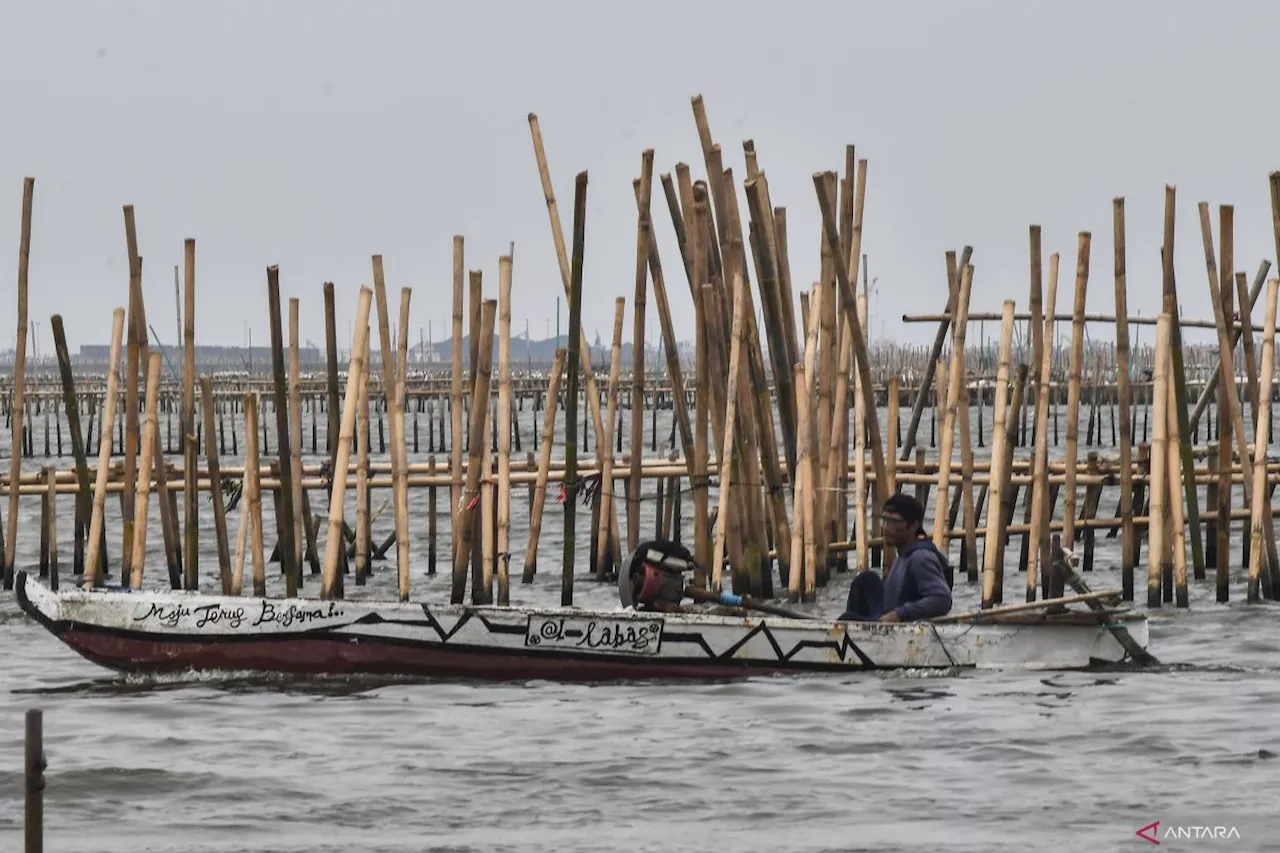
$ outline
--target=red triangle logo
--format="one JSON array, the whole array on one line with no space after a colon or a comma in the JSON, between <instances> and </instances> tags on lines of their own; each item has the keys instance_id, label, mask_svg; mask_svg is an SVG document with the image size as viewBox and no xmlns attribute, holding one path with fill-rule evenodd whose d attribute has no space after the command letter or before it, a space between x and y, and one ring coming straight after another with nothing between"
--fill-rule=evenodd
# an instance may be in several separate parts
<instances>
[{"instance_id":1,"label":"red triangle logo","mask_svg":"<svg viewBox=\"0 0 1280 853\"><path fill-rule=\"evenodd\" d=\"M1144 840L1157 845L1161 843L1157 838L1158 829L1160 821L1157 820L1137 830L1135 834Z\"/></svg>"}]
</instances>

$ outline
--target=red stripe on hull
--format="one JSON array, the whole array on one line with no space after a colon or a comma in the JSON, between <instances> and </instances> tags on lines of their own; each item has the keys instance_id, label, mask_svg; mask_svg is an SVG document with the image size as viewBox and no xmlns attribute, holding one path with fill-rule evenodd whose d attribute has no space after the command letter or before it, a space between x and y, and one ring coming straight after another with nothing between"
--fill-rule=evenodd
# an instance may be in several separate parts
<instances>
[{"instance_id":1,"label":"red stripe on hull","mask_svg":"<svg viewBox=\"0 0 1280 853\"><path fill-rule=\"evenodd\" d=\"M655 678L718 679L747 677L783 671L782 667L666 662L659 660L592 659L553 657L544 654L516 655L493 651L460 651L443 648L319 636L264 640L238 640L226 642L172 641L149 636L128 636L67 628L58 632L59 638L94 663L131 672L160 672L190 670L244 670L296 674L365 674L476 678L502 680L542 679L553 680L609 680Z\"/></svg>"}]
</instances>

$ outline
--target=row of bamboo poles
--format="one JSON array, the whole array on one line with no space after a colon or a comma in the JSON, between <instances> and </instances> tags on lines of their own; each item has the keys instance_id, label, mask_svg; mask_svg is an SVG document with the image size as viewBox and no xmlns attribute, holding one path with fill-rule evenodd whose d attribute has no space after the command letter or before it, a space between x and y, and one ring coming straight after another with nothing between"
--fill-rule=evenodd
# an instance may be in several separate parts
<instances>
[{"instance_id":1,"label":"row of bamboo poles","mask_svg":"<svg viewBox=\"0 0 1280 853\"><path fill-rule=\"evenodd\" d=\"M1078 460L1091 234L1079 234L1067 374L1066 459L1050 464L1048 432L1054 361L1059 257L1051 254L1045 291L1040 227L1030 226L1029 359L1014 363L1015 302L1003 303L994 382L991 462L984 467L973 458L966 342L974 274L971 249L945 253L948 299L902 433L899 376L877 383L867 336L867 296L858 292L868 162L847 147L843 171L812 176L822 221L821 278L804 290L791 281L786 209L774 206L753 142L744 142L746 211L739 208L736 179L712 136L701 96L691 101L707 177L696 181L684 163L660 178L695 316L695 359L691 373L684 371L652 218L654 152L646 149L633 188L637 210L635 287L631 307L633 365L625 379L620 358L627 317L625 297L616 300L607 384L601 390L581 324L587 173L575 178L571 248L566 243L538 120L528 117L569 314L569 337L548 375L544 426L536 464L512 462L511 252L499 258L497 299L486 297L481 270L466 271L463 236L454 236L448 472L408 465L406 427L410 289L402 288L394 347L382 256L372 257L372 287L360 287L344 389L339 388L334 285L324 285L327 356L328 475L302 465L302 386L298 361L298 299L289 300L289 341L286 347L277 267L266 269L272 357L271 385L243 393L246 456L234 559L229 538L212 377L199 377L201 424L196 423L194 239L185 242L180 481L171 482L158 426L161 356L149 347L133 207L123 208L129 261L129 307L114 311L109 363L125 369L107 373L93 482L79 422L80 406L60 315L51 319L75 466L74 483L49 469L23 476L27 270L34 180L24 186L6 536L5 583L13 583L19 495L39 492L51 526L60 489L73 491L86 548L82 583L101 584L106 497L119 490L123 517L121 571L132 587L142 586L150 493L156 491L171 586L198 589L199 522L196 499L202 488L212 497L221 592L240 594L247 551L255 595L266 595L262 492L276 500L276 543L287 596L297 596L308 556L324 597L344 596L349 534L343 499L354 472L356 584L370 569L369 491L384 486L391 494L398 596L410 598L409 486L449 489L451 601L509 604L511 484L533 479L529 541L521 580L533 581L549 483L559 480L564 519L561 603L573 602L578 497L594 490L590 561L604 580L622 563L621 514L629 552L640 542L640 506L646 477L668 485L663 521L681 512L681 477L691 495L695 582L719 590L727 567L734 591L807 601L852 559L858 572L894 560L879 534L879 506L909 482L927 498L932 485L935 545L962 539L962 562L988 608L1003 598L1004 549L1013 532L1023 532L1027 600L1062 594L1046 553L1052 529L1072 544L1081 530L1119 525L1127 592L1131 591L1143 490L1148 500L1148 605L1187 604L1186 546L1200 578L1205 564L1201 520L1229 523L1231 484L1239 477L1250 517L1249 601L1280 592L1280 572L1267 489L1280 478L1267 464L1274 349L1276 281L1270 281L1260 360L1254 351L1250 309L1268 270L1265 263L1250 295L1245 277L1234 272L1230 207L1222 207L1217 264L1206 203L1199 208L1220 356L1190 413L1172 260L1174 189L1166 188L1163 307L1152 352L1151 411L1155 437L1133 459L1133 389L1126 296L1123 199L1115 199L1115 378L1119 420L1119 512L1110 526L1097 523L1101 462ZM643 459L643 405L631 405L630 452L614 456L624 382L635 401L646 395L644 325L650 305L659 317L678 459ZM390 451L385 473L369 465L370 388L384 396ZM1219 439L1206 470L1196 469L1192 430L1216 393ZM929 399L938 400L937 462L927 466L917 435ZM277 458L264 465L258 440L264 399L274 400ZM1016 425L1034 398L1032 459L1015 460ZM118 473L111 462L112 435L121 398L125 457ZM562 383L564 404L563 462L552 467L551 453ZM1218 501L1216 515L1199 512L1197 485L1207 479ZM1280 173L1271 176L1277 245L1280 251ZM1225 596L1227 549L1217 542L1219 599ZM1025 505L1025 533L1011 522L1019 488ZM1236 345L1242 342L1246 390L1237 389ZM328 515L311 511L310 493L325 491ZM1242 419L1245 400L1253 413L1253 450ZM887 437L875 412L881 396L888 402ZM593 436L594 459L579 458L579 441ZM1059 489L1063 497L1062 522L1051 522ZM380 356L373 376L372 333L377 331Z\"/></svg>"}]
</instances>

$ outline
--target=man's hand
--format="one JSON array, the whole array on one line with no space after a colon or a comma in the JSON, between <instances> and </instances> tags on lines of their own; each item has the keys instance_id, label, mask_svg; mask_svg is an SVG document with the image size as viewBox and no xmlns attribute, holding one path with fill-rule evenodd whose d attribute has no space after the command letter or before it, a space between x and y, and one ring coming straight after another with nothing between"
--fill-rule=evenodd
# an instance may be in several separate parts
<instances>
[{"instance_id":1,"label":"man's hand","mask_svg":"<svg viewBox=\"0 0 1280 853\"><path fill-rule=\"evenodd\" d=\"M899 623L901 620L897 612L893 610L891 610L880 617L879 622L884 623Z\"/></svg>"}]
</instances>

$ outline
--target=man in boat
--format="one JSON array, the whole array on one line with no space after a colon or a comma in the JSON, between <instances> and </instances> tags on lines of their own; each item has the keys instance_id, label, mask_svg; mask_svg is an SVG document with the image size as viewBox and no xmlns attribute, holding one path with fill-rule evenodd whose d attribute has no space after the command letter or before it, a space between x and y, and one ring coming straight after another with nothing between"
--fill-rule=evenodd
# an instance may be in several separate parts
<instances>
[{"instance_id":1,"label":"man in boat","mask_svg":"<svg viewBox=\"0 0 1280 853\"><path fill-rule=\"evenodd\" d=\"M894 547L898 555L883 582L871 571L856 572L851 584L846 609L840 620L875 621L887 623L920 621L939 617L948 613L952 606L952 593L946 578L947 558L935 547L922 529L925 510L922 504L909 494L895 494L886 501L881 515L884 543Z\"/></svg>"}]
</instances>

